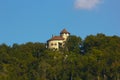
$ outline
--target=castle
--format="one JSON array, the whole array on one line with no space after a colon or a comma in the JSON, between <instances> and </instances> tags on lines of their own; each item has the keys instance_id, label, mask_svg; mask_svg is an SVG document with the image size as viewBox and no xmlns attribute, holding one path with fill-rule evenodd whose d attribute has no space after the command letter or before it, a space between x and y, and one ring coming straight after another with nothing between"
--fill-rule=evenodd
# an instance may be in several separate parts
<instances>
[{"instance_id":1,"label":"castle","mask_svg":"<svg viewBox=\"0 0 120 80\"><path fill-rule=\"evenodd\" d=\"M60 32L60 36L52 36L52 38L47 41L47 47L50 49L58 49L62 47L64 47L65 42L67 39L69 35L70 37L70 33L65 29L64 29Z\"/></svg>"}]
</instances>

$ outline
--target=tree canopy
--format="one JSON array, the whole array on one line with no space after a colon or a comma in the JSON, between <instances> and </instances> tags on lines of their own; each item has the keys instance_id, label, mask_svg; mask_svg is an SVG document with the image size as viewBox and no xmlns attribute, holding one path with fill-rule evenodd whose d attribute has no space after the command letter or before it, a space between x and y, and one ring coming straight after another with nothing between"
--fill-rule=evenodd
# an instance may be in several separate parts
<instances>
[{"instance_id":1,"label":"tree canopy","mask_svg":"<svg viewBox=\"0 0 120 80\"><path fill-rule=\"evenodd\" d=\"M16 43L11 46L9 46L5 44L1 44L0 47L0 80L48 80L120 80L120 37L118 36L107 36L103 34L98 34L96 35L91 35L87 36L83 41L81 38L74 35L70 36L65 44L65 49L63 50L57 50L55 51L47 49L45 43L36 43L30 42L23 44L16 44ZM83 55L82 50L84 50L84 54Z\"/></svg>"}]
</instances>

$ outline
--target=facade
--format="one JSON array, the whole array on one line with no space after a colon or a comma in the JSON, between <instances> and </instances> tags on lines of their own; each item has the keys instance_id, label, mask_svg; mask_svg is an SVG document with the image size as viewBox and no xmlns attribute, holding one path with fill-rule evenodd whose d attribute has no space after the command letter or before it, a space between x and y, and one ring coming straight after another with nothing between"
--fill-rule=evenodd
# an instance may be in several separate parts
<instances>
[{"instance_id":1,"label":"facade","mask_svg":"<svg viewBox=\"0 0 120 80\"><path fill-rule=\"evenodd\" d=\"M66 29L64 29L60 32L60 36L52 36L52 38L47 41L47 47L50 49L59 49L60 47L64 47L64 44L70 34Z\"/></svg>"}]
</instances>

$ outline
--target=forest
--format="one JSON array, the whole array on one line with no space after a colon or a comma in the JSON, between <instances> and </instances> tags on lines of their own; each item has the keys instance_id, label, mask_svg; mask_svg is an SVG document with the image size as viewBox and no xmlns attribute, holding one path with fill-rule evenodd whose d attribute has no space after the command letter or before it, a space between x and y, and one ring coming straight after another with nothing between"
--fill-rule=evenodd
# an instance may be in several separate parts
<instances>
[{"instance_id":1,"label":"forest","mask_svg":"<svg viewBox=\"0 0 120 80\"><path fill-rule=\"evenodd\" d=\"M23 44L19 44L15 43L11 46L4 44L0 44L0 80L120 80L120 37L115 35L113 36L108 36L104 34L100 33L99 33L95 35L88 35L83 41L81 37L73 35L69 36L65 44L64 48L60 48L59 50L55 50L47 49L46 47L46 43L34 42L28 42Z\"/></svg>"}]
</instances>

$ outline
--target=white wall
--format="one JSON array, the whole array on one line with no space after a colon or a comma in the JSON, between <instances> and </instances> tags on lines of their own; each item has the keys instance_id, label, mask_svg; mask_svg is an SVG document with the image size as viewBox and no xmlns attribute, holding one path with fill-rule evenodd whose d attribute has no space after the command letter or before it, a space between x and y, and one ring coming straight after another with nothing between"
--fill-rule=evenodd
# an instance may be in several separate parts
<instances>
[{"instance_id":1,"label":"white wall","mask_svg":"<svg viewBox=\"0 0 120 80\"><path fill-rule=\"evenodd\" d=\"M63 43L63 40L52 40L54 41L49 41L48 46L48 48L52 49L53 48L58 49L59 47L59 43Z\"/></svg>"},{"instance_id":2,"label":"white wall","mask_svg":"<svg viewBox=\"0 0 120 80\"><path fill-rule=\"evenodd\" d=\"M65 42L68 37L70 35L67 33L66 35L65 33L60 35L66 40L64 40Z\"/></svg>"}]
</instances>

